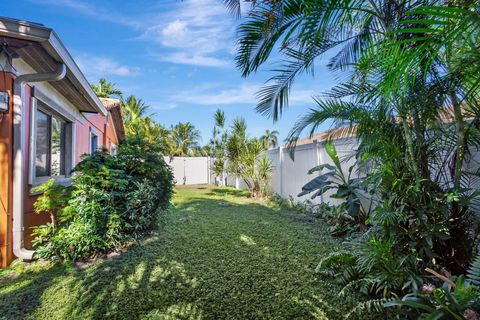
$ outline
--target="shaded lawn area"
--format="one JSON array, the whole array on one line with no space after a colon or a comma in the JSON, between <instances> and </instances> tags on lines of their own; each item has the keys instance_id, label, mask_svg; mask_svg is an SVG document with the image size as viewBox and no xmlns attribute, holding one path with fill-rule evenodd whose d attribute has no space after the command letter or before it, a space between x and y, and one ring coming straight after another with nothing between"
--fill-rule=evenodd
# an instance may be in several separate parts
<instances>
[{"instance_id":1,"label":"shaded lawn area","mask_svg":"<svg viewBox=\"0 0 480 320\"><path fill-rule=\"evenodd\" d=\"M338 287L332 280L318 278L313 271L321 257L338 248L338 244L321 225L313 225L295 213L246 198L244 192L232 189L196 186L177 188L173 208L163 216L157 234L136 244L120 256L96 262L82 271L70 265L39 262L30 265L18 264L0 274L0 319L95 319L99 318L120 319L341 319L355 301L354 297L337 297Z\"/></svg>"}]
</instances>

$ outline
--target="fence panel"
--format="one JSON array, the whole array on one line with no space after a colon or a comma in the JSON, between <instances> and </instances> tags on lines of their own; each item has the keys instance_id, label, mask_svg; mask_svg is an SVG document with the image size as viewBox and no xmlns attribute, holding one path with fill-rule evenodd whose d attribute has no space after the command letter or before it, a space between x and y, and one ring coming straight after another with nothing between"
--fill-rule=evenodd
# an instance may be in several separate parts
<instances>
[{"instance_id":1,"label":"fence panel","mask_svg":"<svg viewBox=\"0 0 480 320\"><path fill-rule=\"evenodd\" d=\"M318 173L309 175L308 171L312 168L318 165L327 163L333 165L333 162L325 151L325 142L314 141L313 143L297 146L295 150L294 159L291 159L288 149L280 148L269 150L267 155L272 163L273 169L271 181L271 188L273 192L286 199L292 199L296 202L303 202L310 199L310 195L299 197L297 196L305 184L315 177ZM338 153L344 171L348 173L348 168L354 164L355 160L353 156L358 146L358 141L354 138L346 138L333 141ZM316 204L323 202L327 202L331 204L338 204L339 200L330 198L332 192L328 192L310 201Z\"/></svg>"},{"instance_id":2,"label":"fence panel","mask_svg":"<svg viewBox=\"0 0 480 320\"><path fill-rule=\"evenodd\" d=\"M182 185L207 184L211 183L211 162L209 157L164 157L165 161L170 165L173 171L174 177L177 185Z\"/></svg>"},{"instance_id":3,"label":"fence panel","mask_svg":"<svg viewBox=\"0 0 480 320\"><path fill-rule=\"evenodd\" d=\"M308 195L301 197L296 196L300 193L303 186L316 175L308 175L308 171L312 168L318 165L318 156L316 144L300 145L295 149L294 160L290 157L288 149L282 149L281 162L282 164L280 173L281 175L281 182L282 198L292 198L296 201L302 202L310 198ZM319 202L319 200L315 198L314 202Z\"/></svg>"}]
</instances>

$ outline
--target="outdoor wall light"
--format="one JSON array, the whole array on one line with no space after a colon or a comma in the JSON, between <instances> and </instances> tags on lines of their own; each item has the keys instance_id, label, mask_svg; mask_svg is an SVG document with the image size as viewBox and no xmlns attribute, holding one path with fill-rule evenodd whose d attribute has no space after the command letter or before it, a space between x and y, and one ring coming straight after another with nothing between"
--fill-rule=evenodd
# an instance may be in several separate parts
<instances>
[{"instance_id":1,"label":"outdoor wall light","mask_svg":"<svg viewBox=\"0 0 480 320\"><path fill-rule=\"evenodd\" d=\"M7 113L9 110L9 97L7 92L0 92L0 112L3 113Z\"/></svg>"}]
</instances>

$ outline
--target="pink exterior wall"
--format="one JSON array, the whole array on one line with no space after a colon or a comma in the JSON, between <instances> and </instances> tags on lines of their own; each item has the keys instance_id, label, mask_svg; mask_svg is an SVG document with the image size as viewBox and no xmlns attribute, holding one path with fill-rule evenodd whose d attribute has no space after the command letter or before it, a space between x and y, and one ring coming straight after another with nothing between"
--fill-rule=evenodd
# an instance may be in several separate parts
<instances>
[{"instance_id":1,"label":"pink exterior wall","mask_svg":"<svg viewBox=\"0 0 480 320\"><path fill-rule=\"evenodd\" d=\"M84 124L77 122L75 123L76 137L75 154L76 152L76 162L80 161L82 155L89 152L89 138L90 128L94 128L99 135L99 146L107 148L109 151L112 144L118 145L119 143L115 134L114 127L111 116L110 115L104 116L100 114L89 114L85 116L87 120Z\"/></svg>"},{"instance_id":2,"label":"pink exterior wall","mask_svg":"<svg viewBox=\"0 0 480 320\"><path fill-rule=\"evenodd\" d=\"M78 121L75 122L75 163L81 162L81 156L89 153L90 137L90 128L94 128L99 135L99 147L105 147L109 150L111 144L119 145L116 138L112 121L110 115L104 116L100 114L85 114L86 121L82 122ZM24 218L25 230L24 238L26 248L30 248L33 238L31 234L31 228L48 222L50 217L46 214L35 214L33 205L37 197L30 194L30 186L28 180L30 158L26 156L24 166L27 172L25 180L26 191L25 192L25 214ZM27 125L27 131L25 135L26 141L25 140L27 151L30 147L30 122L32 118L30 114L31 88L27 87L25 91L28 124Z\"/></svg>"}]
</instances>

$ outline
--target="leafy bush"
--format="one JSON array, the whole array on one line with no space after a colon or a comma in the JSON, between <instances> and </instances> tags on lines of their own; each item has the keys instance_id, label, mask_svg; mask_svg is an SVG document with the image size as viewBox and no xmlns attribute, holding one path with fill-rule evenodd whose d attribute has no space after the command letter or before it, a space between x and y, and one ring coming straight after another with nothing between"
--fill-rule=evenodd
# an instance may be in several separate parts
<instances>
[{"instance_id":1,"label":"leafy bush","mask_svg":"<svg viewBox=\"0 0 480 320\"><path fill-rule=\"evenodd\" d=\"M474 320L480 318L480 289L479 285L480 273L480 256L477 256L468 270L467 275L462 275L456 278L450 278L445 275L440 274L430 269L426 269L436 277L431 280L439 283L425 283L420 290L407 294L401 299L390 301L385 304L386 307L400 307L400 309L396 308L396 312L409 319L463 319Z\"/></svg>"},{"instance_id":2,"label":"leafy bush","mask_svg":"<svg viewBox=\"0 0 480 320\"><path fill-rule=\"evenodd\" d=\"M392 240L381 240L372 233L363 236L355 241L348 243L344 249L333 253L322 259L315 271L324 276L335 278L342 287L338 296L342 296L351 291L363 293L367 300L360 303L350 312L354 313L371 312L378 312L382 311L384 303L401 295L411 290L416 290L422 282L422 278L418 276L420 269L420 264L415 255L407 254L399 255Z\"/></svg>"},{"instance_id":3,"label":"leafy bush","mask_svg":"<svg viewBox=\"0 0 480 320\"><path fill-rule=\"evenodd\" d=\"M352 177L354 166L349 167L348 174L343 171L336 149L332 141L327 141L325 145L325 150L335 165L325 164L321 164L309 170L308 174L320 173L326 169L328 171L319 175L302 187L302 191L298 196L302 196L313 193L311 200L324 194L331 189L335 192L329 197L342 200L342 204L336 209L339 223L343 225L345 221L351 222L362 229L366 229L366 221L368 218L371 207L371 199L368 207L361 203L364 198L365 200L366 186L362 179ZM335 215L330 215L331 219Z\"/></svg>"},{"instance_id":4,"label":"leafy bush","mask_svg":"<svg viewBox=\"0 0 480 320\"><path fill-rule=\"evenodd\" d=\"M75 169L74 186L65 206L61 211L67 218L60 221L57 230L49 224L34 229L36 237L34 244L39 255L46 258L57 257L68 260L75 260L88 257L102 251L121 248L126 241L139 236L145 231L154 227L161 211L167 207L173 192L173 174L156 147L144 143L142 139L129 138L119 147L119 156L112 156L104 151L85 156ZM62 190L52 180L42 187L44 192L39 198L36 207L44 203L57 203L58 194Z\"/></svg>"}]
</instances>

